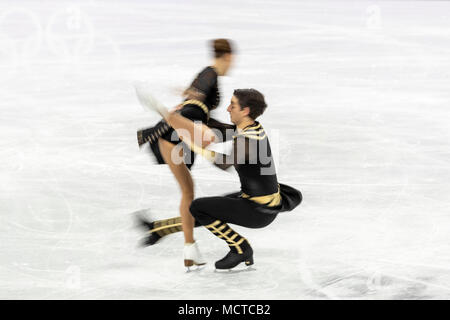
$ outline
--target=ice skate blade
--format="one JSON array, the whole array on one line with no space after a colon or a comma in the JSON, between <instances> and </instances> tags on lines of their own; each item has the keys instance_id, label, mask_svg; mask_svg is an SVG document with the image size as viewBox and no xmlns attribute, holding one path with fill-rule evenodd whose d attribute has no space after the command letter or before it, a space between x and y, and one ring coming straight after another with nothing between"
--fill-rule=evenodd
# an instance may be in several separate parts
<instances>
[{"instance_id":1,"label":"ice skate blade","mask_svg":"<svg viewBox=\"0 0 450 320\"><path fill-rule=\"evenodd\" d=\"M252 266L254 265L247 265L243 263L240 263L240 264L233 268L229 269L215 269L214 272L219 273L223 273L228 274L245 272L256 271L256 269Z\"/></svg>"}]
</instances>

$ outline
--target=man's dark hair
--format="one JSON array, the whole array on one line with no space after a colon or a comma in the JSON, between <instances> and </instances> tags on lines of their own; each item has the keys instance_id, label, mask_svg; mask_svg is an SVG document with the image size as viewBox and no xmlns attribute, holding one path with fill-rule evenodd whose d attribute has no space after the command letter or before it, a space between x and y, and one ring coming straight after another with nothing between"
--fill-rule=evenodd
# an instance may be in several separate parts
<instances>
[{"instance_id":1,"label":"man's dark hair","mask_svg":"<svg viewBox=\"0 0 450 320\"><path fill-rule=\"evenodd\" d=\"M233 95L237 98L242 109L245 107L249 107L250 111L248 116L254 120L263 114L267 106L265 102L264 96L258 91L254 89L235 89Z\"/></svg>"}]
</instances>

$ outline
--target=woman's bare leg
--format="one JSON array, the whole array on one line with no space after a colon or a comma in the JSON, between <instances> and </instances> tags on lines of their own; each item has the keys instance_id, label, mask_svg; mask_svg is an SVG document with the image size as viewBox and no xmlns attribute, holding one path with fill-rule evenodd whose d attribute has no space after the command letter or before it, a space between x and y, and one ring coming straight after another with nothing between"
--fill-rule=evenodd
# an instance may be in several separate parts
<instances>
[{"instance_id":1,"label":"woman's bare leg","mask_svg":"<svg viewBox=\"0 0 450 320\"><path fill-rule=\"evenodd\" d=\"M190 172L187 167L183 162L179 164L174 163L174 159L172 159L172 152L176 146L173 144L163 139L159 139L158 142L161 154L166 164L168 164L180 187L182 195L180 205L180 212L185 241L185 243L194 243L193 231L195 223L195 220L190 213L189 208L194 197L194 187L192 178ZM180 158L182 155L182 151L180 148Z\"/></svg>"},{"instance_id":2,"label":"woman's bare leg","mask_svg":"<svg viewBox=\"0 0 450 320\"><path fill-rule=\"evenodd\" d=\"M168 114L165 120L174 128L181 140L194 143L199 146L203 148L213 142L218 140L213 131L208 127L204 124L200 123L196 123L189 119L184 117L180 114L172 112Z\"/></svg>"}]
</instances>

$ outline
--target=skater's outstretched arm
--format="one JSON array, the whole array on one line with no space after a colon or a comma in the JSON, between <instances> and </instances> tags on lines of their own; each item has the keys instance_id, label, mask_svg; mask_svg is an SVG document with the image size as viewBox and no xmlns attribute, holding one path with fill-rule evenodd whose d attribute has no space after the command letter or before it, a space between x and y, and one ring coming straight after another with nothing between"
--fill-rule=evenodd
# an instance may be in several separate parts
<instances>
[{"instance_id":1,"label":"skater's outstretched arm","mask_svg":"<svg viewBox=\"0 0 450 320\"><path fill-rule=\"evenodd\" d=\"M242 164L249 160L249 154L250 148L249 139L241 135L234 136L233 148L231 154L228 155L205 149L209 145L226 139L219 138L211 128L201 123L196 123L184 117L180 114L175 112L161 112L161 114L169 125L175 129L179 137L189 146L192 151L201 155L212 162L215 165L224 171L235 164ZM221 134L227 129L233 129L234 126L223 124L215 120L213 121L220 132L220 136L229 137L227 134Z\"/></svg>"},{"instance_id":2,"label":"skater's outstretched arm","mask_svg":"<svg viewBox=\"0 0 450 320\"><path fill-rule=\"evenodd\" d=\"M210 144L210 143L219 141L213 131L205 125L200 122L195 123L181 114L174 111L171 112L151 94L148 85L144 83L136 83L135 86L137 96L140 103L146 108L154 111L160 114L171 127L176 130L177 133L181 140L191 141L199 146L203 148Z\"/></svg>"},{"instance_id":3,"label":"skater's outstretched arm","mask_svg":"<svg viewBox=\"0 0 450 320\"><path fill-rule=\"evenodd\" d=\"M219 140L214 142L222 142L227 141L232 139L234 134L236 130L236 125L229 124L227 123L223 123L211 117L208 121L208 127L214 130L219 134L215 134Z\"/></svg>"},{"instance_id":4,"label":"skater's outstretched arm","mask_svg":"<svg viewBox=\"0 0 450 320\"><path fill-rule=\"evenodd\" d=\"M215 151L204 149L193 143L188 143L188 144L192 151L201 155L213 163L214 165L223 170L226 170L232 166L238 164L252 163L252 155L255 155L255 153L250 152L252 146L249 139L245 137L241 136L235 136L233 143L233 148L230 155L220 153Z\"/></svg>"}]
</instances>

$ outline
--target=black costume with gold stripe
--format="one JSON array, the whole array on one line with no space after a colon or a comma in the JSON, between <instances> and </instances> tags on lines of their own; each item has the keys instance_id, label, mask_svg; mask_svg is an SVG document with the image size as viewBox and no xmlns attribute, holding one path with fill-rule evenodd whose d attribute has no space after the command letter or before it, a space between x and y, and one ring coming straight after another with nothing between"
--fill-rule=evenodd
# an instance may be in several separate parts
<instances>
[{"instance_id":1,"label":"black costume with gold stripe","mask_svg":"<svg viewBox=\"0 0 450 320\"><path fill-rule=\"evenodd\" d=\"M200 152L222 169L234 166L239 176L241 184L241 191L221 197L209 197L197 198L191 203L190 211L197 223L203 225L216 236L226 241L231 250L223 259L216 262L216 269L229 269L242 262L248 265L253 264L253 251L248 241L230 227L228 223L251 228L261 228L270 224L280 212L293 210L302 200L301 192L286 185L278 183L273 157L267 135L261 124L256 121L242 130L238 130L232 126L213 122L210 126L220 131L224 140L229 139L230 135L224 134L225 129L234 129L232 154L226 155L198 148L191 144L194 151Z\"/></svg>"},{"instance_id":2,"label":"black costume with gold stripe","mask_svg":"<svg viewBox=\"0 0 450 320\"><path fill-rule=\"evenodd\" d=\"M219 123L209 123L210 128L219 130L224 141L233 138L233 149L230 155L226 155L203 149L199 150L195 145L191 145L195 152L200 152L222 170L234 166L239 176L242 191L222 197L208 197L195 199L191 205L191 213L201 225L208 225L218 220L252 228L259 228L270 224L279 212L292 210L301 202L302 198L300 191L283 184L278 183L276 172L269 141L266 132L260 123L256 121L251 125L241 130L236 131L236 127ZM234 129L234 134L225 134L227 129Z\"/></svg>"},{"instance_id":3,"label":"black costume with gold stripe","mask_svg":"<svg viewBox=\"0 0 450 320\"><path fill-rule=\"evenodd\" d=\"M186 99L182 105L182 109L177 111L183 116L193 121L200 121L207 124L209 119L209 112L217 107L220 101L220 94L218 88L218 75L214 68L210 67L206 67L196 77L189 88L189 90L198 96L196 99ZM149 142L151 150L156 158L158 164L165 164L160 152L159 147L157 142L159 137L175 144L181 143L183 147L184 159L186 166L190 169L194 162L195 155L179 138L174 129L163 120L161 120L153 127L138 131L137 136L139 145Z\"/></svg>"}]
</instances>

